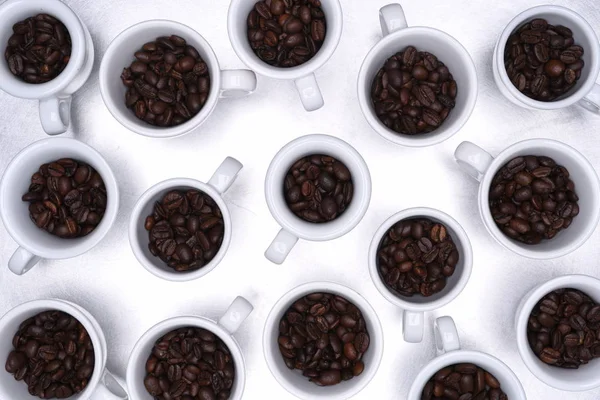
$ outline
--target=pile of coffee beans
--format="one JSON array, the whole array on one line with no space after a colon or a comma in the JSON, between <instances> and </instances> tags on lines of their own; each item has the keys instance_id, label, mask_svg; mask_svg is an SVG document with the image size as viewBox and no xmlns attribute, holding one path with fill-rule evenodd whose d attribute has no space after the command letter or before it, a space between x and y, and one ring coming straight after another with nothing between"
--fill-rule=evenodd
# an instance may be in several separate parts
<instances>
[{"instance_id":1,"label":"pile of coffee beans","mask_svg":"<svg viewBox=\"0 0 600 400\"><path fill-rule=\"evenodd\" d=\"M152 214L145 219L145 228L149 233L149 250L155 257L159 257L166 265L178 272L192 271L202 268L214 258L220 249L224 236L224 220L220 208L210 196L198 190L191 189L186 192L177 190L170 191L159 201L155 203Z\"/></svg>"},{"instance_id":2,"label":"pile of coffee beans","mask_svg":"<svg viewBox=\"0 0 600 400\"><path fill-rule=\"evenodd\" d=\"M60 311L53 310L40 313L28 319L21 324L12 341L14 350L9 353L5 367L6 371L14 376L16 380L26 382L30 395L45 399L57 398L62 399L70 397L83 391L87 386L94 371L95 361L95 355L93 345L89 335L84 326L76 319L70 315Z\"/></svg>"},{"instance_id":3,"label":"pile of coffee beans","mask_svg":"<svg viewBox=\"0 0 600 400\"><path fill-rule=\"evenodd\" d=\"M579 213L578 197L575 191L575 184L570 178L569 172L564 166L558 165L551 157L528 155L517 157L511 160L500 169L493 178L489 194L489 204L493 219L502 232L512 239L530 245L539 244L542 240L554 238L560 231L568 228Z\"/></svg>"},{"instance_id":4,"label":"pile of coffee beans","mask_svg":"<svg viewBox=\"0 0 600 400\"><path fill-rule=\"evenodd\" d=\"M233 359L227 346L222 340L210 331L195 327L186 327L172 331L161 338L156 342L146 363L146 374L144 384L147 391L156 400L225 400L230 398L230 394L235 378L235 368Z\"/></svg>"},{"instance_id":5,"label":"pile of coffee beans","mask_svg":"<svg viewBox=\"0 0 600 400\"><path fill-rule=\"evenodd\" d=\"M305 221L313 223L323 223L331 221L342 215L350 204L354 194L354 190L351 173L344 163L330 156L316 154L301 158L291 167L286 176L284 186L284 193L289 209L297 216Z\"/></svg>"},{"instance_id":6,"label":"pile of coffee beans","mask_svg":"<svg viewBox=\"0 0 600 400\"><path fill-rule=\"evenodd\" d=\"M505 50L505 65L507 73L515 87L525 95L535 100L548 102L553 101L572 90L581 75L584 64L582 57L585 50L580 46L575 44L573 33L568 27L550 24L544 19L539 18L526 23L514 32L509 38Z\"/></svg>"},{"instance_id":7,"label":"pile of coffee beans","mask_svg":"<svg viewBox=\"0 0 600 400\"><path fill-rule=\"evenodd\" d=\"M136 117L152 125L163 127L170 127L179 125L186 122L198 114L205 104L209 95L210 87L210 78L208 66L203 60L196 48L187 44L185 39L178 36L173 35L169 37L159 37L155 41L147 43L135 54L136 60L129 67L125 68L121 76L123 83L128 89L125 98L125 105L135 113Z\"/></svg>"},{"instance_id":8,"label":"pile of coffee beans","mask_svg":"<svg viewBox=\"0 0 600 400\"><path fill-rule=\"evenodd\" d=\"M531 348L541 361L547 364L561 368L576 369L596 358L600 358L600 305L583 292L575 289L559 289L544 296L535 306L528 320L527 333L529 343Z\"/></svg>"},{"instance_id":9,"label":"pile of coffee beans","mask_svg":"<svg viewBox=\"0 0 600 400\"><path fill-rule=\"evenodd\" d=\"M13 35L9 38L7 47L5 51L5 56L9 69L13 75L28 83L39 84L47 82L55 78L64 70L70 59L72 47L70 34L64 24L53 16L46 14L39 14L34 17L28 18L13 25Z\"/></svg>"},{"instance_id":10,"label":"pile of coffee beans","mask_svg":"<svg viewBox=\"0 0 600 400\"><path fill-rule=\"evenodd\" d=\"M419 52L414 46L409 46L402 51L389 58L374 78L372 85L371 98L376 115L385 126L400 134L411 135L429 133L440 127L454 108L457 95L457 84L447 66L434 55L427 52Z\"/></svg>"},{"instance_id":11,"label":"pile of coffee beans","mask_svg":"<svg viewBox=\"0 0 600 400\"><path fill-rule=\"evenodd\" d=\"M30 217L37 227L61 238L77 238L85 236L94 231L104 216L107 204L107 193L103 179L97 171L85 162L66 158L42 165L32 177L28 192L22 196L22 200L30 203L29 208Z\"/></svg>"},{"instance_id":12,"label":"pile of coffee beans","mask_svg":"<svg viewBox=\"0 0 600 400\"><path fill-rule=\"evenodd\" d=\"M285 313L279 324L279 333L278 344L286 366L290 369L297 369L302 371L303 376L308 377L310 381L320 386L331 386L360 375L364 370L363 356L368 350L370 343L370 339L365 320L361 312L355 305L344 298L330 293L312 293L297 300Z\"/></svg>"},{"instance_id":13,"label":"pile of coffee beans","mask_svg":"<svg viewBox=\"0 0 600 400\"><path fill-rule=\"evenodd\" d=\"M454 274L459 258L459 253L455 244L445 225L426 218L415 218L402 220L393 225L386 233L379 246L377 254L377 265L380 276L387 288L399 295L410 297L416 295L428 297L440 292L446 287L447 279Z\"/></svg>"},{"instance_id":14,"label":"pile of coffee beans","mask_svg":"<svg viewBox=\"0 0 600 400\"><path fill-rule=\"evenodd\" d=\"M247 18L247 35L252 49L261 60L273 66L284 68L294 67L303 64L313 58L322 46L326 36L326 22L325 15L322 9L320 0L267 0L257 2Z\"/></svg>"},{"instance_id":15,"label":"pile of coffee beans","mask_svg":"<svg viewBox=\"0 0 600 400\"><path fill-rule=\"evenodd\" d=\"M508 396L502 391L500 383L495 376L474 364L468 363L462 363L449 366L438 371L425 386L422 393L421 400L447 399L460 400L508 400Z\"/></svg>"}]
</instances>

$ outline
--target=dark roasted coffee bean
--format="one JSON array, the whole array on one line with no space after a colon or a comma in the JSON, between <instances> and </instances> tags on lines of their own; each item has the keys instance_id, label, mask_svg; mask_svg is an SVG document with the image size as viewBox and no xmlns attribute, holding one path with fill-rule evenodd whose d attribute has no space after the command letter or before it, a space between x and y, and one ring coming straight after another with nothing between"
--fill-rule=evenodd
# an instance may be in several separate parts
<instances>
[{"instance_id":1,"label":"dark roasted coffee bean","mask_svg":"<svg viewBox=\"0 0 600 400\"><path fill-rule=\"evenodd\" d=\"M422 392L421 399L426 400L441 399L464 400L508 400L507 395L502 391L501 384L493 375L473 364L456 364L444 368L436 373L427 383L424 387Z\"/></svg>"}]
</instances>

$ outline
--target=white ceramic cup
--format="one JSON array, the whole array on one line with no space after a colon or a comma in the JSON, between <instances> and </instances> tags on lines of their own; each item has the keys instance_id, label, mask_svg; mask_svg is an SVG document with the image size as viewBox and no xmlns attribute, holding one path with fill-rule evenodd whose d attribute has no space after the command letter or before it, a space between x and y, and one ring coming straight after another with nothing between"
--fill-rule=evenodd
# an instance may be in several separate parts
<instances>
[{"instance_id":1,"label":"white ceramic cup","mask_svg":"<svg viewBox=\"0 0 600 400\"><path fill-rule=\"evenodd\" d=\"M68 301L51 299L52 300L38 300L25 303L14 308L3 316L0 320L0 359L6 360L10 352L14 349L12 345L12 338L17 332L21 323L39 313L52 310L58 310L66 313L77 319L85 328L91 338L95 355L95 364L94 371L85 390L69 398L71 400L107 400L128 399L122 380L111 374L106 368L108 351L105 336L99 324L90 313L81 307ZM30 400L34 398L29 394L27 386L24 382L16 381L12 375L2 369L0 373L0 398L14 400Z\"/></svg>"},{"instance_id":2,"label":"white ceramic cup","mask_svg":"<svg viewBox=\"0 0 600 400\"><path fill-rule=\"evenodd\" d=\"M376 312L362 296L353 290L345 286L330 282L312 282L296 287L283 296L273 307L266 321L263 338L263 348L266 361L271 372L275 378L287 391L301 399L325 399L329 400L346 399L354 396L367 386L376 374L382 359L384 344L383 332ZM304 296L317 292L331 293L342 297L353 303L362 312L370 338L370 345L362 360L365 366L362 374L348 381L344 381L334 386L320 387L313 383L298 370L291 370L286 366L278 346L279 323L284 314L293 303Z\"/></svg>"},{"instance_id":3,"label":"white ceramic cup","mask_svg":"<svg viewBox=\"0 0 600 400\"><path fill-rule=\"evenodd\" d=\"M234 158L227 157L219 167L207 183L187 178L176 178L167 180L154 185L143 194L137 202L131 214L129 226L129 241L134 254L140 263L150 272L156 276L167 280L181 282L197 279L209 273L220 263L228 250L232 234L231 214L222 196L234 182L243 165ZM159 258L152 255L148 247L149 241L148 231L144 227L146 217L152 214L155 202L160 201L168 191L177 190L187 191L191 189L199 190L210 196L220 208L224 222L224 237L220 249L212 260L202 268L187 272L178 272L169 267Z\"/></svg>"},{"instance_id":4,"label":"white ceramic cup","mask_svg":"<svg viewBox=\"0 0 600 400\"><path fill-rule=\"evenodd\" d=\"M473 257L471 243L465 231L457 221L448 215L438 210L427 208L413 208L399 212L384 222L375 234L369 250L369 272L376 287L387 300L403 309L403 338L410 343L418 343L423 340L425 321L425 312L433 311L444 306L453 300L461 293L468 283L472 271ZM447 281L446 287L440 292L430 297L417 296L409 297L402 297L386 286L379 272L377 264L377 253L380 245L388 230L399 221L414 218L426 218L445 225L456 246L459 253L459 260L454 273Z\"/></svg>"},{"instance_id":5,"label":"white ceramic cup","mask_svg":"<svg viewBox=\"0 0 600 400\"><path fill-rule=\"evenodd\" d=\"M560 257L572 252L584 244L589 238L597 227L600 216L600 183L595 170L588 160L578 151L564 143L547 139L533 139L519 142L507 148L494 158L486 151L471 142L464 142L459 145L455 152L456 161L467 173L479 181L478 204L481 217L489 233L502 245L513 252L532 259L551 259ZM551 157L560 165L566 166L575 185L575 189L579 199L580 214L573 219L569 228L560 232L552 240L545 240L536 245L527 245L511 239L500 230L493 219L488 203L491 183L497 171L513 158L526 155L534 155Z\"/></svg>"},{"instance_id":6,"label":"white ceramic cup","mask_svg":"<svg viewBox=\"0 0 600 400\"><path fill-rule=\"evenodd\" d=\"M361 108L366 119L373 129L383 137L392 142L403 146L418 147L434 145L446 140L458 132L467 121L472 113L477 99L477 88L478 82L477 73L472 59L468 52L456 39L444 32L428 27L408 27L403 9L399 4L390 4L380 9L380 20L383 37L370 51L363 62L358 79L358 97ZM420 51L427 51L437 56L449 69L457 83L458 91L455 107L441 126L433 132L419 135L402 135L386 127L380 120L376 114L371 99L371 90L373 80L388 58L409 46L414 46Z\"/></svg>"},{"instance_id":7,"label":"white ceramic cup","mask_svg":"<svg viewBox=\"0 0 600 400\"><path fill-rule=\"evenodd\" d=\"M15 23L42 13L46 13L60 20L66 27L70 35L72 44L72 51L70 59L66 67L60 75L48 82L40 84L29 84L16 77L11 73L4 59L0 64L0 89L16 97L27 99L39 100L40 118L43 129L49 135L55 135L63 133L68 129L70 122L71 99L73 94L82 87L89 77L94 63L94 45L90 34L87 28L76 14L65 4L58 0L9 0L0 5L0 43L7 43L9 38L13 34L12 27Z\"/></svg>"},{"instance_id":8,"label":"white ceramic cup","mask_svg":"<svg viewBox=\"0 0 600 400\"><path fill-rule=\"evenodd\" d=\"M518 15L507 25L497 42L493 55L493 73L495 81L500 91L508 100L517 105L526 108L540 110L551 110L563 108L577 103L589 110L596 113L600 113L600 85L596 83L600 70L600 43L592 27L585 19L575 12L565 7L550 5L544 5L529 9ZM507 42L512 33L524 24L535 18L545 18L550 24L567 26L573 31L575 43L582 46L586 52L582 58L585 63L581 77L574 88L558 100L550 102L545 102L532 99L521 93L514 85L509 78L504 63L504 55Z\"/></svg>"},{"instance_id":9,"label":"white ceramic cup","mask_svg":"<svg viewBox=\"0 0 600 400\"><path fill-rule=\"evenodd\" d=\"M527 332L528 320L535 305L545 296L555 290L568 288L580 290L588 295L596 302L600 302L600 280L590 276L582 275L564 275L550 280L537 286L524 296L517 309L515 321L517 343L520 355L529 370L539 379L548 385L560 390L575 392L591 390L600 387L600 375L597 371L600 367L600 359L595 359L575 370L558 368L543 363L535 354L528 343Z\"/></svg>"},{"instance_id":10,"label":"white ceramic cup","mask_svg":"<svg viewBox=\"0 0 600 400\"><path fill-rule=\"evenodd\" d=\"M11 271L19 276L26 273L42 259L65 259L75 257L88 251L97 245L106 235L116 219L119 207L119 191L115 175L106 160L95 150L82 142L68 138L47 138L31 144L14 157L5 171L0 183L0 216L8 232L20 246L11 257L8 264ZM102 176L107 192L107 207L102 220L93 232L84 237L72 239L59 238L39 228L31 221L28 208L29 203L22 201L21 196L28 192L32 176L42 164L54 161L61 158L71 158L88 163Z\"/></svg>"},{"instance_id":11,"label":"white ceramic cup","mask_svg":"<svg viewBox=\"0 0 600 400\"><path fill-rule=\"evenodd\" d=\"M243 297L237 297L217 323L201 316L184 316L172 318L159 323L148 330L137 342L129 358L126 377L130 396L132 400L152 400L153 398L147 391L144 385L144 379L146 375L146 363L156 341L168 333L179 328L194 327L206 329L220 338L227 346L231 353L235 370L235 377L229 400L241 400L244 389L246 379L245 362L242 352L237 342L232 335L237 331L253 310L253 306Z\"/></svg>"},{"instance_id":12,"label":"white ceramic cup","mask_svg":"<svg viewBox=\"0 0 600 400\"><path fill-rule=\"evenodd\" d=\"M126 128L141 135L156 138L163 138L179 136L188 133L202 124L214 110L220 98L227 97L241 97L252 93L256 88L257 81L254 72L247 70L222 70L215 54L208 42L197 32L191 28L178 22L163 20L149 20L132 26L121 33L113 40L104 54L100 68L100 88L103 100L112 115ZM127 67L135 60L134 55L145 43L152 41L159 37L177 35L185 39L189 45L194 46L208 66L210 78L210 92L207 100L200 112L188 121L180 125L172 127L161 127L151 125L137 118L131 109L127 108L124 100L127 89L120 79L123 69Z\"/></svg>"},{"instance_id":13,"label":"white ceramic cup","mask_svg":"<svg viewBox=\"0 0 600 400\"><path fill-rule=\"evenodd\" d=\"M407 400L421 400L422 391L429 380L440 370L452 365L463 363L471 363L476 365L494 375L501 385L501 388L510 400L526 400L526 395L521 383L515 374L508 366L498 359L488 354L476 351L461 350L460 341L455 323L451 317L441 317L436 320L434 330L437 352L441 355L431 361L422 369L414 380L409 393Z\"/></svg>"},{"instance_id":14,"label":"white ceramic cup","mask_svg":"<svg viewBox=\"0 0 600 400\"><path fill-rule=\"evenodd\" d=\"M283 263L290 252L300 238L313 241L327 241L341 237L355 228L364 216L369 206L371 194L371 180L368 168L363 158L352 146L340 139L331 136L316 134L301 137L289 143L280 150L271 163L266 176L265 187L265 193L267 204L271 213L282 228L279 233L265 253L266 258L277 264ZM317 224L304 221L291 212L287 205L284 192L284 184L285 178L291 166L301 158L312 154L322 154L331 156L343 162L351 172L354 194L352 201L343 214L331 222Z\"/></svg>"},{"instance_id":15,"label":"white ceramic cup","mask_svg":"<svg viewBox=\"0 0 600 400\"><path fill-rule=\"evenodd\" d=\"M230 41L238 57L250 68L257 73L270 78L294 81L304 108L308 111L314 111L324 106L324 100L315 76L315 71L324 65L334 53L341 39L343 23L343 15L339 0L322 0L322 8L325 15L327 27L326 37L322 47L312 59L301 65L290 68L281 68L269 65L260 59L253 51L248 40L247 29L247 17L256 4L256 0L232 0L229 8L228 19L228 30Z\"/></svg>"}]
</instances>

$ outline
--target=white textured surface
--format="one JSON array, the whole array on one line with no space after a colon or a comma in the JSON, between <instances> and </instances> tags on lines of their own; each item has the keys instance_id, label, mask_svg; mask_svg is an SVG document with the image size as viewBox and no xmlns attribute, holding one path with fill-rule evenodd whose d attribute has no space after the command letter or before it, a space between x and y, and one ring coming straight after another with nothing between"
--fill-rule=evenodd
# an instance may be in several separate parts
<instances>
[{"instance_id":1,"label":"white textured surface","mask_svg":"<svg viewBox=\"0 0 600 400\"><path fill-rule=\"evenodd\" d=\"M168 317L193 313L217 319L237 295L246 296L256 309L237 334L249 368L244 399L287 399L292 398L274 381L265 364L261 343L263 324L273 304L287 291L304 282L329 279L349 286L362 293L378 312L385 332L385 353L379 373L357 399L405 399L416 372L435 355L431 319L436 316L451 314L458 324L464 347L491 353L506 362L522 380L530 400L598 400L600 389L579 394L556 391L539 382L526 368L518 355L513 328L514 312L521 297L536 284L558 275L576 272L599 276L600 232L574 254L551 262L528 261L501 248L487 233L478 215L476 200L477 184L455 166L452 155L459 142L469 139L495 153L511 143L527 138L546 137L561 140L576 147L600 169L600 118L578 107L554 112L536 112L519 109L500 95L492 80L491 63L493 46L504 25L522 10L540 3L534 0L487 1L477 0L408 0L403 3L409 25L429 25L448 32L464 44L474 58L480 77L479 100L470 122L454 138L433 148L411 149L392 146L370 129L360 112L356 92L357 72L369 48L380 38L378 10L387 0L343 0L344 34L336 54L317 74L325 99L325 108L310 114L303 110L292 83L259 78L259 88L252 98L222 101L206 124L189 135L171 140L154 140L135 135L121 127L104 107L98 88L98 68L103 51L119 32L136 22L156 18L173 19L192 26L212 44L224 68L244 67L230 47L226 30L227 0L66 0L88 25L96 45L96 64L91 78L74 99L72 128L67 135L82 140L100 151L115 169L122 193L120 217L106 239L90 253L72 260L43 263L23 277L13 276L5 265L16 246L2 226L0 230L0 314L25 301L53 296L73 301L88 309L104 328L109 344L109 368L123 376L128 356L136 340L151 326ZM344 238L324 243L300 242L283 266L274 266L262 255L279 228L268 212L263 193L264 176L271 158L286 142L308 133L328 133L350 141L366 159L373 177L373 200L363 223ZM471 236L474 252L474 273L465 291L451 304L427 316L428 327L424 343L409 346L401 340L401 311L386 301L373 286L367 268L367 250L373 234L384 220L401 209L416 206L436 207L454 216ZM148 273L134 258L127 241L127 221L136 199L151 185L165 179L179 176L207 180L225 156L237 157L246 166L225 198L232 212L234 230L230 251L220 266L201 280L180 284L163 281ZM38 120L37 104L0 93L0 173L20 149L45 136ZM551 1L577 10L600 32L600 11L595 0Z\"/></svg>"}]
</instances>

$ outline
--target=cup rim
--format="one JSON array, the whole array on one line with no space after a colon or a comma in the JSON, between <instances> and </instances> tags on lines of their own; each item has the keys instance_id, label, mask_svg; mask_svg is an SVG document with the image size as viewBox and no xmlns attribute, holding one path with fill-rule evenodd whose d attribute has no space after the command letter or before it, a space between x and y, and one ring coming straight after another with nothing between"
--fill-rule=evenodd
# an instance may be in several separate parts
<instances>
[{"instance_id":1,"label":"cup rim","mask_svg":"<svg viewBox=\"0 0 600 400\"><path fill-rule=\"evenodd\" d=\"M345 399L355 396L369 384L376 375L382 361L384 346L384 336L380 320L376 312L367 300L359 293L347 286L330 281L314 281L312 282L304 283L291 289L278 299L269 312L263 330L263 338L262 342L264 355L267 365L273 376L282 387L294 396L304 399L315 398L314 394L306 396L304 392L289 383L279 372L275 364L274 358L281 355L271 353L270 348L272 338L269 333L272 326L279 323L281 316L285 310L285 306L289 301L297 299L310 292L321 292L339 294L356 305L363 314L368 314L372 322L373 330L368 332L372 343L377 343L377 348L369 348L369 351L375 351L372 369L371 367L361 385L355 384L353 388L340 394L328 394L325 398L332 400Z\"/></svg>"},{"instance_id":2,"label":"cup rim","mask_svg":"<svg viewBox=\"0 0 600 400\"><path fill-rule=\"evenodd\" d=\"M374 235L370 245L368 256L369 273L374 284L381 294L391 303L403 309L415 312L423 312L432 311L444 306L452 301L464 290L471 276L473 265L473 255L471 243L465 230L453 217L437 209L422 207L406 209L395 214L388 218L378 229ZM396 223L402 220L417 217L430 217L441 221L454 232L453 239L459 242L464 250L460 254L463 264L463 272L456 285L442 297L436 300L425 303L414 303L404 299L393 293L383 282L379 274L377 263L377 251L381 241L389 229Z\"/></svg>"},{"instance_id":3,"label":"cup rim","mask_svg":"<svg viewBox=\"0 0 600 400\"><path fill-rule=\"evenodd\" d=\"M230 212L221 194L209 184L190 178L171 178L153 185L144 192L137 201L131 213L129 221L128 233L130 246L138 262L148 271L154 275L165 280L176 282L186 282L198 279L208 274L218 266L226 254L230 244L232 235L232 225ZM224 236L222 244L214 258L207 264L203 267L197 270L186 272L169 271L158 268L153 264L152 260L147 258L140 245L141 238L137 235L138 224L142 216L142 211L148 204L151 199L159 193L177 187L190 187L201 191L211 197L220 208L224 222ZM155 258L161 262L160 258Z\"/></svg>"},{"instance_id":4,"label":"cup rim","mask_svg":"<svg viewBox=\"0 0 600 400\"><path fill-rule=\"evenodd\" d=\"M433 359L424 366L413 380L407 400L419 400L424 386L434 374L441 369L451 365L468 362L475 364L487 370L491 364L494 369L502 370L503 376L499 377L495 374L496 378L500 380L503 385L507 382L511 382L511 386L520 396L516 400L526 400L526 395L524 390L522 384L512 369L499 359L489 354L478 351L466 350L459 349L459 350L448 352Z\"/></svg>"},{"instance_id":5,"label":"cup rim","mask_svg":"<svg viewBox=\"0 0 600 400\"><path fill-rule=\"evenodd\" d=\"M74 247L70 246L59 249L42 246L25 238L12 226L4 208L0 208L0 218L3 222L5 227L10 235L17 244L31 253L39 257L52 260L73 258L85 253L95 247L107 234L113 225L117 217L120 203L120 196L117 181L112 168L100 153L89 145L75 139L62 137L50 137L35 142L22 149L9 163L0 180L0 199L6 197L10 188L6 187L6 177L10 174L18 174L19 172L13 171L17 162L32 153L41 154L45 153L45 148L49 143L67 149L76 148L89 155L94 161L94 168L100 173L100 166L103 171L101 175L108 193L112 193L102 220L91 234L81 239L86 244Z\"/></svg>"},{"instance_id":6,"label":"cup rim","mask_svg":"<svg viewBox=\"0 0 600 400\"><path fill-rule=\"evenodd\" d=\"M531 373L544 383L556 389L573 392L578 392L590 390L600 387L600 374L594 382L587 384L579 382L573 382L566 379L562 380L558 380L550 376L544 369L540 368L539 361L533 357L527 338L527 325L530 314L537 303L546 295L555 290L563 288L568 288L575 284L588 284L597 287L600 293L600 280L589 275L577 274L568 274L551 279L537 286L526 294L518 312L515 327L516 327L517 347L522 360Z\"/></svg>"},{"instance_id":7,"label":"cup rim","mask_svg":"<svg viewBox=\"0 0 600 400\"><path fill-rule=\"evenodd\" d=\"M401 29L385 36L370 49L362 64L358 77L357 89L359 102L363 115L373 130L392 143L408 147L423 147L432 146L444 142L459 132L471 117L478 99L478 75L473 59L467 50L456 38L445 32L434 28L423 26L414 26ZM368 106L370 100L362 89L367 83L367 68L374 63L374 58L381 53L383 48L390 43L398 41L407 33L415 32L424 35L434 36L445 41L461 55L469 69L467 75L471 77L472 83L470 90L465 94L467 98L466 107L461 116L451 127L443 125L435 131L422 138L418 135L412 136L398 134L381 123Z\"/></svg>"},{"instance_id":8,"label":"cup rim","mask_svg":"<svg viewBox=\"0 0 600 400\"><path fill-rule=\"evenodd\" d=\"M261 60L253 53L247 51L241 44L242 40L247 40L246 35L235 35L234 32L237 32L237 23L236 18L240 12L240 4L245 0L232 0L228 10L227 25L229 38L232 46L235 52L242 62L249 68L260 75L276 79L287 80L299 79L313 73L327 62L335 52L339 44L341 38L343 27L343 15L340 0L328 0L334 8L334 16L326 16L326 20L335 19L338 23L333 26L334 30L330 30L330 26L328 24L327 37L332 37L333 43L326 51L322 47L312 59L298 66L290 68L281 68L271 66ZM244 28L240 33L246 33ZM246 15L243 20L247 19Z\"/></svg>"},{"instance_id":9,"label":"cup rim","mask_svg":"<svg viewBox=\"0 0 600 400\"><path fill-rule=\"evenodd\" d=\"M227 346L234 359L235 371L235 381L238 382L239 392L237 396L231 400L241 399L245 388L246 376L246 366L243 353L239 345L233 335L216 322L206 317L191 315L186 315L169 318L155 324L143 333L136 342L129 356L126 369L126 380L129 394L131 398L138 394L138 389L139 385L143 386L143 383L137 383L134 375L134 364L141 362L145 364L147 355L142 354L143 347L154 342L160 337L169 332L178 328L190 326L205 329L219 337ZM163 329L166 333L159 334Z\"/></svg>"},{"instance_id":10,"label":"cup rim","mask_svg":"<svg viewBox=\"0 0 600 400\"><path fill-rule=\"evenodd\" d=\"M537 138L520 141L504 149L495 157L483 176L479 185L478 202L480 215L488 232L501 245L515 253L530 259L547 260L562 257L576 250L588 241L595 230L600 220L600 209L595 209L590 217L594 222L578 234L578 238L570 245L542 252L520 246L511 240L498 229L492 217L488 202L489 192L492 180L498 170L516 153L525 149L535 149L539 147L552 147L570 155L584 168L595 183L594 191L597 197L600 197L600 180L593 166L587 158L576 149L566 143L555 140L542 138Z\"/></svg>"},{"instance_id":11,"label":"cup rim","mask_svg":"<svg viewBox=\"0 0 600 400\"><path fill-rule=\"evenodd\" d=\"M221 68L215 53L213 49L205 38L199 33L187 25L175 21L164 19L150 19L130 26L121 32L111 41L102 58L99 73L99 82L101 95L105 105L113 117L122 125L129 130L140 135L153 138L170 138L185 135L198 127L211 115L219 100L221 87ZM202 59L209 65L209 71L211 83L211 88L207 101L199 113L183 124L172 127L157 127L137 119L133 122L126 118L109 94L108 85L108 80L115 78L108 75L109 64L112 65L117 46L131 38L143 32L150 27L161 27L167 29L172 27L185 32L187 42L190 37L202 45L202 49L206 52L207 57ZM154 37L147 40L154 40ZM123 68L128 67L124 64Z\"/></svg>"},{"instance_id":12,"label":"cup rim","mask_svg":"<svg viewBox=\"0 0 600 400\"><path fill-rule=\"evenodd\" d=\"M64 70L55 78L47 82L39 84L31 84L21 80L8 71L0 74L4 79L0 79L2 90L15 97L27 99L41 99L50 97L66 89L73 80L78 76L87 55L86 46L87 40L82 20L77 15L68 5L58 0L8 0L0 6L0 19L6 18L5 14L11 14L26 9L31 11L32 17L42 12L51 14L56 11L60 16L54 16L64 24L71 38L72 46L71 57Z\"/></svg>"},{"instance_id":13,"label":"cup rim","mask_svg":"<svg viewBox=\"0 0 600 400\"><path fill-rule=\"evenodd\" d=\"M516 16L506 25L499 38L493 56L494 59L493 64L495 70L497 70L500 81L514 99L528 107L543 110L554 110L570 106L582 100L593 88L600 72L600 44L596 46L596 51L591 52L592 62L589 68L594 68L590 74L588 80L582 84L580 88L570 94L566 97L556 101L546 102L532 99L524 95L513 85L508 76L504 63L504 51L510 35L524 22L542 13L549 12L566 15L579 22L579 26L585 33L592 43L598 43L598 38L589 22L578 13L571 9L562 6L554 5L540 5L527 9Z\"/></svg>"}]
</instances>

